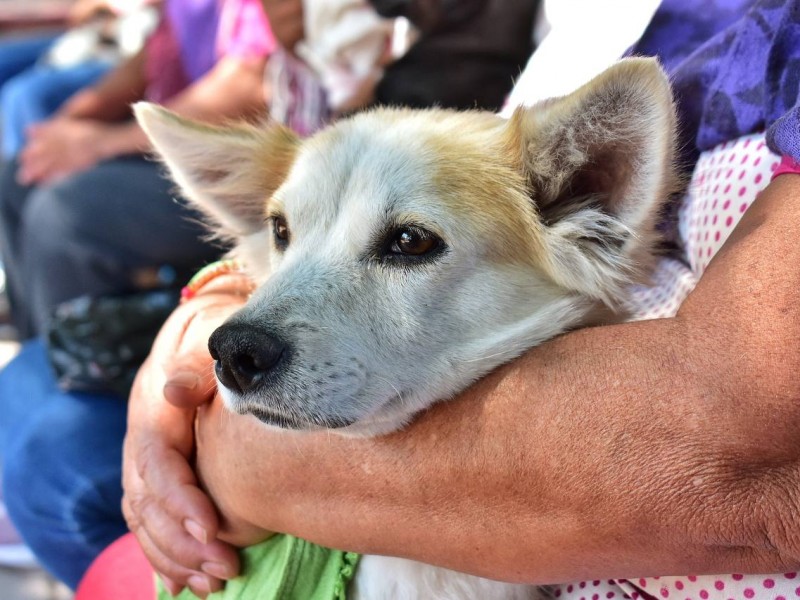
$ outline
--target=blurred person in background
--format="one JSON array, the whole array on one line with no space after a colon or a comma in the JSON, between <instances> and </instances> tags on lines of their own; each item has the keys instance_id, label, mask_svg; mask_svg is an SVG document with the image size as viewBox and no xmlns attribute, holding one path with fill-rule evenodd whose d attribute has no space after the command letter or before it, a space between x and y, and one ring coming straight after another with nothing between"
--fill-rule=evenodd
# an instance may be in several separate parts
<instances>
[{"instance_id":1,"label":"blurred person in background","mask_svg":"<svg viewBox=\"0 0 800 600\"><path fill-rule=\"evenodd\" d=\"M270 64L272 95L272 116L302 134L311 133L331 118L373 105L496 110L501 106L534 48L534 26L539 0L470 0L466 1L400 0L338 0L334 2L319 0L263 0L284 51L277 52Z\"/></svg>"},{"instance_id":2,"label":"blurred person in background","mask_svg":"<svg viewBox=\"0 0 800 600\"><path fill-rule=\"evenodd\" d=\"M2 132L2 154L7 159L17 154L24 144L26 131L29 126L50 117L65 100L85 86L95 83L121 60L136 53L157 22L156 0L77 0L71 7L68 18L70 29L65 33L45 33L14 35L0 41L0 128Z\"/></svg>"},{"instance_id":3,"label":"blurred person in background","mask_svg":"<svg viewBox=\"0 0 800 600\"><path fill-rule=\"evenodd\" d=\"M142 99L160 102L180 114L210 122L265 114L264 67L275 43L258 0L166 0L162 20L142 51L120 64L95 85L73 95L53 118L31 129L29 139L19 156L5 164L0 185L0 247L7 271L12 318L25 342L19 356L0 374L0 455L3 461L3 491L8 514L43 566L73 588L95 555L126 529L120 510L120 462L126 415L125 399L112 394L67 393L57 387L41 338L55 305L82 295L128 294L165 283L156 276L166 264L181 278L222 252L204 238L204 231L187 207L174 201L171 183L162 175L160 166L143 155L149 149L143 133L131 118L130 103Z\"/></svg>"}]
</instances>

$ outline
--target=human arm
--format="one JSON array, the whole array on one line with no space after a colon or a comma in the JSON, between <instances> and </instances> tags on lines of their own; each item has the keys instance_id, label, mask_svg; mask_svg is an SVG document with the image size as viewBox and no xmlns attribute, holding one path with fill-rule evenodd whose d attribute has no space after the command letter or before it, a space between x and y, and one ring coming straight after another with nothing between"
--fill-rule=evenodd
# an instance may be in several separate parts
<instances>
[{"instance_id":1,"label":"human arm","mask_svg":"<svg viewBox=\"0 0 800 600\"><path fill-rule=\"evenodd\" d=\"M106 123L94 117L76 117L74 113L67 118L57 118L34 127L30 130L29 141L21 156L20 180L25 183L33 183L55 179L89 167L101 161L115 157L147 151L150 147L145 134L136 122ZM263 71L267 58L249 58L227 57L220 60L209 73L167 102L165 106L183 116L207 122L218 122L232 118L253 116L264 109ZM141 95L130 100L140 99Z\"/></svg>"},{"instance_id":2,"label":"human arm","mask_svg":"<svg viewBox=\"0 0 800 600\"><path fill-rule=\"evenodd\" d=\"M56 117L79 119L89 119L112 122L118 121L131 117L130 104L144 97L146 85L145 65L147 52L143 49L122 62L103 77L99 82L76 93L69 98L56 113Z\"/></svg>"},{"instance_id":3,"label":"human arm","mask_svg":"<svg viewBox=\"0 0 800 600\"><path fill-rule=\"evenodd\" d=\"M285 50L293 51L295 46L304 37L303 5L301 0L261 0L276 39Z\"/></svg>"},{"instance_id":4,"label":"human arm","mask_svg":"<svg viewBox=\"0 0 800 600\"><path fill-rule=\"evenodd\" d=\"M748 211L676 318L583 330L542 345L483 380L458 399L438 405L401 433L369 440L272 432L248 419L222 414L217 403L202 411L198 423L198 472L223 514L265 529L289 532L325 545L365 552L403 556L495 578L534 582L695 572L779 572L800 566L800 532L796 503L800 493L800 452L797 441L800 419L800 356L795 345L800 336L800 246L800 178L789 175L777 178ZM246 544L254 539L229 530L222 538Z\"/></svg>"},{"instance_id":5,"label":"human arm","mask_svg":"<svg viewBox=\"0 0 800 600\"><path fill-rule=\"evenodd\" d=\"M267 58L256 58L224 57L206 75L173 98L165 102L164 106L179 115L207 123L219 123L229 119L252 117L261 114L265 111L265 103L263 83L263 74ZM105 150L106 155L115 156L147 151L150 147L148 140L140 126L134 120L118 125Z\"/></svg>"}]
</instances>

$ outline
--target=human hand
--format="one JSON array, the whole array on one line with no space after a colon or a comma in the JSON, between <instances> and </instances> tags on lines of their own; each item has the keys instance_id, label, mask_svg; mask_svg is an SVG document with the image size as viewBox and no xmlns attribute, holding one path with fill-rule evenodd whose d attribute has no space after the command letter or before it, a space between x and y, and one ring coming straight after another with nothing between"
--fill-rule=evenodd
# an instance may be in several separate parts
<instances>
[{"instance_id":1,"label":"human hand","mask_svg":"<svg viewBox=\"0 0 800 600\"><path fill-rule=\"evenodd\" d=\"M163 327L146 362L139 371L131 394L123 463L123 512L130 528L136 536L146 555L173 595L187 585L199 597L222 588L223 580L236 576L239 569L238 556L232 547L216 539L219 523L214 506L199 486L190 462L194 447L193 427L196 408L213 397L215 390L211 358L207 349L207 340L211 332L245 302L251 284L244 276L231 274L220 277L209 284L194 298L179 307Z\"/></svg>"},{"instance_id":2,"label":"human hand","mask_svg":"<svg viewBox=\"0 0 800 600\"><path fill-rule=\"evenodd\" d=\"M104 100L94 87L87 87L75 93L63 103L57 112L55 118L58 119L92 119L98 111L99 104Z\"/></svg>"},{"instance_id":3,"label":"human hand","mask_svg":"<svg viewBox=\"0 0 800 600\"><path fill-rule=\"evenodd\" d=\"M28 141L20 156L20 165L17 175L18 181L24 185L47 183L90 168L102 160L114 154L109 143L114 133L114 126L91 120L81 120L65 118L55 118L28 128Z\"/></svg>"},{"instance_id":4,"label":"human hand","mask_svg":"<svg viewBox=\"0 0 800 600\"><path fill-rule=\"evenodd\" d=\"M304 38L303 7L301 0L263 0L264 9L267 15L274 36L285 49L292 51L297 43Z\"/></svg>"},{"instance_id":5,"label":"human hand","mask_svg":"<svg viewBox=\"0 0 800 600\"><path fill-rule=\"evenodd\" d=\"M78 26L84 24L97 16L112 13L111 3L107 0L77 0L70 8L68 15L68 21L71 26Z\"/></svg>"}]
</instances>

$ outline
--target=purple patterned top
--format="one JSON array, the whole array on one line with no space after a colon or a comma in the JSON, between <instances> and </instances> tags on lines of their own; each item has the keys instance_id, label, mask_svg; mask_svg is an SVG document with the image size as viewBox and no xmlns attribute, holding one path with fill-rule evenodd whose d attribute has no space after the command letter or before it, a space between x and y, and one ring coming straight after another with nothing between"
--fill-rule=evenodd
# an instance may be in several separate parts
<instances>
[{"instance_id":1,"label":"purple patterned top","mask_svg":"<svg viewBox=\"0 0 800 600\"><path fill-rule=\"evenodd\" d=\"M751 133L768 129L767 139L773 151L800 160L800 22L800 0L705 0L701 3L682 0L664 0L639 42L631 50L631 54L659 56L672 78L681 117L681 125L689 164L693 164L700 152L722 143Z\"/></svg>"}]
</instances>

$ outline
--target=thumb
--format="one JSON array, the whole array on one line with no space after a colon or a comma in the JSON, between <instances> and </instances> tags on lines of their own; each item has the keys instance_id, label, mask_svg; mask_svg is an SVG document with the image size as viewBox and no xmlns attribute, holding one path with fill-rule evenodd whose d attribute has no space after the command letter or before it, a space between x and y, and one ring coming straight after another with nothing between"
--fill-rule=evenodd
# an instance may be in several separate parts
<instances>
[{"instance_id":1,"label":"thumb","mask_svg":"<svg viewBox=\"0 0 800 600\"><path fill-rule=\"evenodd\" d=\"M176 359L165 368L166 378L163 389L166 400L177 408L188 409L195 409L207 402L211 401L216 393L216 381L213 374L213 361L207 352L198 351L185 354Z\"/></svg>"}]
</instances>

